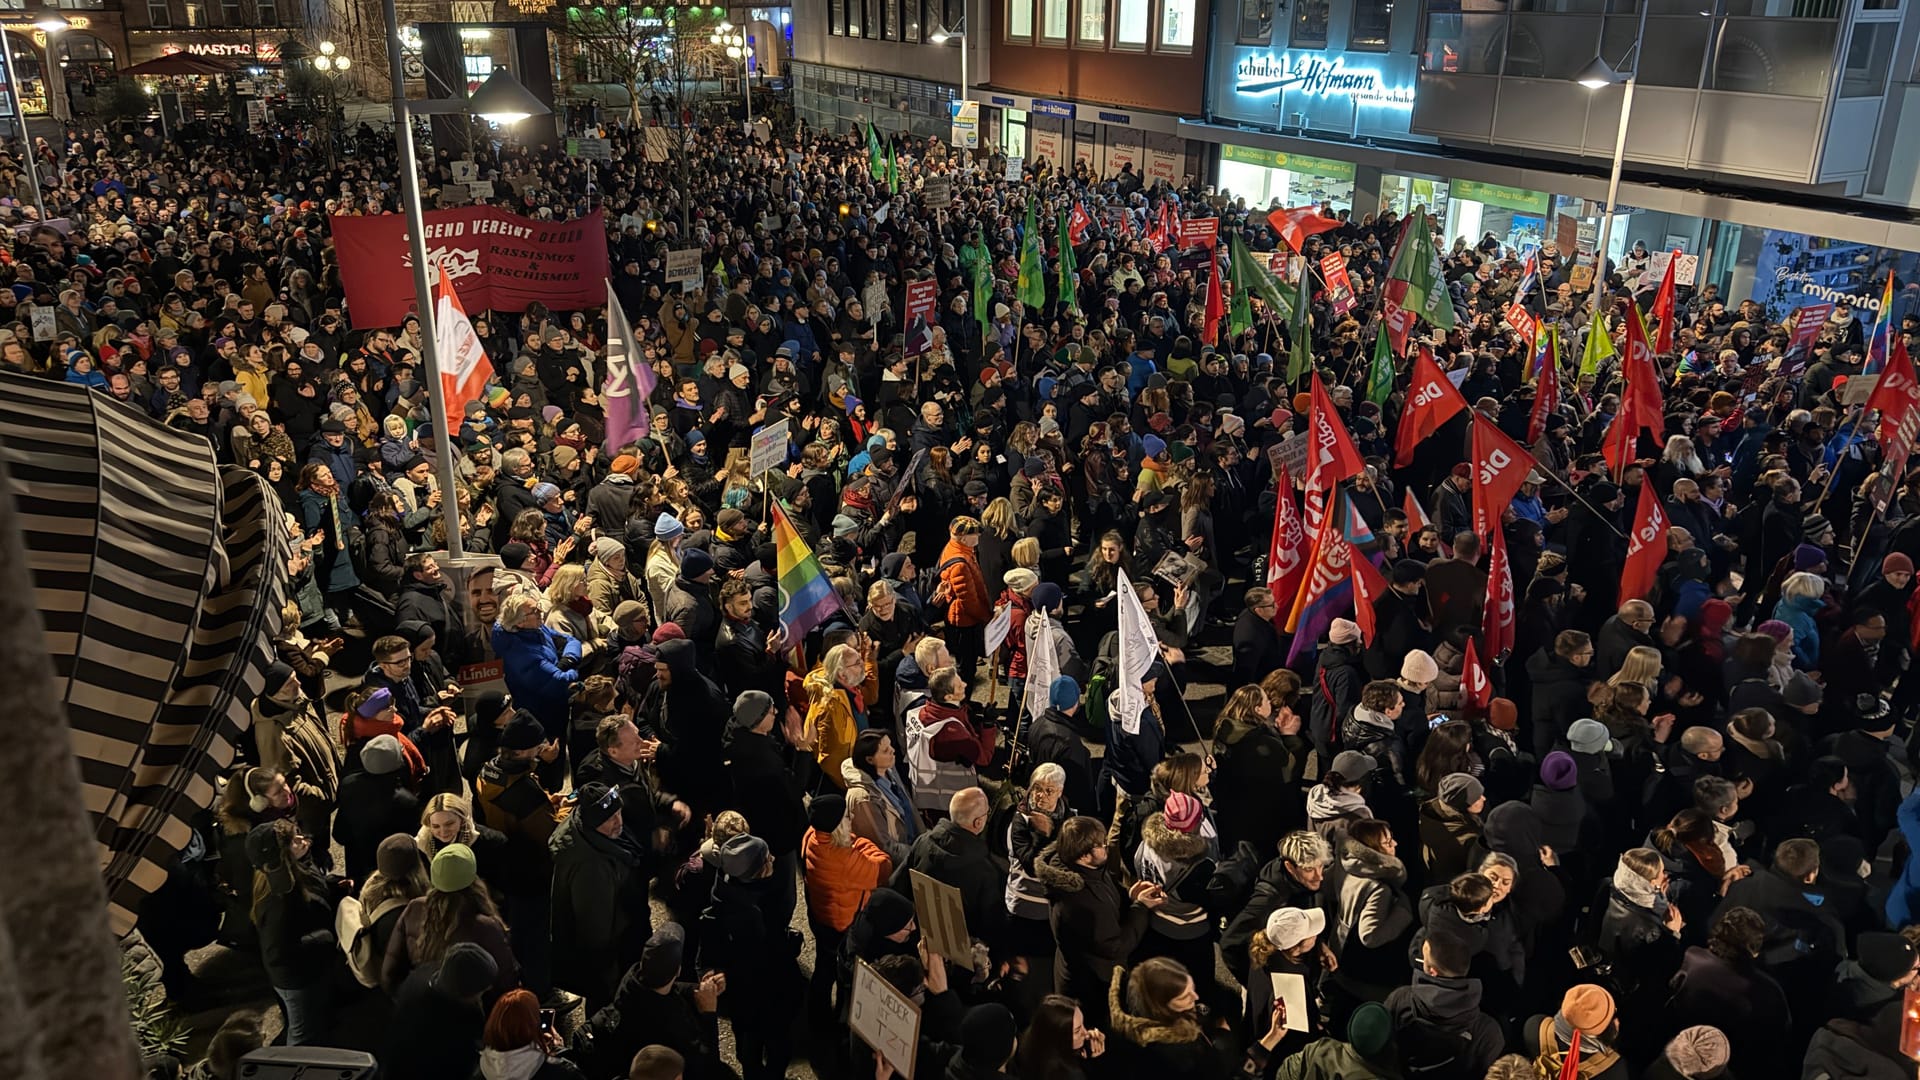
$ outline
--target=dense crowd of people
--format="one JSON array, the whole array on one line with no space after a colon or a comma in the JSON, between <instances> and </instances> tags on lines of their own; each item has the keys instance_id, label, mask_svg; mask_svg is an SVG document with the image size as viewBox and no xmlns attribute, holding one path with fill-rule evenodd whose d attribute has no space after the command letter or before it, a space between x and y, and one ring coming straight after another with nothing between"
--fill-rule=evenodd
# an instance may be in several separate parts
<instances>
[{"instance_id":1,"label":"dense crowd of people","mask_svg":"<svg viewBox=\"0 0 1920 1080\"><path fill-rule=\"evenodd\" d=\"M1862 370L1873 330L1843 306L1798 357L1781 313L1681 286L1662 374L1664 429L1610 469L1599 447L1621 405L1618 340L1655 295L1636 249L1593 293L1573 288L1575 253L1436 237L1453 328L1415 331L1472 405L1392 465L1412 361L1370 394L1375 322L1402 219L1335 214L1304 245L1309 317L1254 303L1244 326L1206 303L1211 260L1165 236L1166 217L1210 217L1257 254L1286 249L1262 206L1035 162L1019 180L916 139L896 141L897 193L861 134L701 132L686 163L648 163L634 131L594 173L540 142L475 147L503 205L540 218L609 210L613 294L656 381L646 436L609 442L605 310L476 313L491 385L446 431L433 425L419 325L362 327L345 307L327 217L397 211L389 157L371 135L336 167L298 132L209 128L35 146L54 224L24 229L1 273L0 368L84 384L260 473L280 495L295 553L287 618L241 760L140 930L181 1000L196 992L185 952L214 939L256 956L283 1010L285 1042L373 1047L387 1076L449 1080L774 1078L802 1057L824 1078L897 1071L849 1028L854 982L873 976L918 1007L917 1078L1676 1077L1901 1077L1901 1002L1920 965L1920 798L1912 790L1912 607L1920 496L1841 388ZM1388 589L1301 644L1285 631L1295 598L1269 589L1276 446L1314 419L1287 357L1305 354L1367 464L1338 488ZM1511 650L1487 649L1488 537L1473 530L1470 423L1497 425L1538 461L1499 519L1517 606ZM815 556L838 604L819 626L789 634L776 510ZM1502 321L1515 302L1559 333L1566 384L1536 425L1530 342ZM1643 486L1665 507L1664 560L1646 596L1618 595ZM972 949L942 956L916 903L915 874L955 889ZM196 1075L227 1079L261 1030L243 1015L218 1032ZM1158 654L1130 663L1120 643L1123 577L1148 617ZM751 476L752 433L784 417L791 437L781 469ZM706 287L669 285L665 252L700 247ZM343 1032L353 1001L382 1000L378 1031ZM1318 256L1342 253L1354 296L1326 288ZM932 317L908 316L909 282L936 286ZM932 212L915 192L939 174L952 203ZM451 192L452 154L427 162L429 187ZM1225 683L1224 701L1190 702L1188 682ZM443 439L456 456L454 492L435 473ZM985 629L1008 611L1008 635L989 653ZM1051 663L1029 656L1042 612Z\"/></svg>"}]
</instances>

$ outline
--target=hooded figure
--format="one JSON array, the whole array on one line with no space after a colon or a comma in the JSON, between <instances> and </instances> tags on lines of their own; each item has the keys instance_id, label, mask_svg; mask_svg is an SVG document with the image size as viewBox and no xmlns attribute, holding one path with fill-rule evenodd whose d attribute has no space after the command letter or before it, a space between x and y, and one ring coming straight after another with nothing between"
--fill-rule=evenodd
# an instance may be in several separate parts
<instances>
[{"instance_id":1,"label":"hooded figure","mask_svg":"<svg viewBox=\"0 0 1920 1080\"><path fill-rule=\"evenodd\" d=\"M655 760L663 788L678 794L698 812L716 811L727 804L730 794L723 749L724 723L720 720L733 712L716 684L699 670L697 651L693 641L675 637L656 644L655 681L641 702L635 716L644 718L643 733L662 742Z\"/></svg>"}]
</instances>

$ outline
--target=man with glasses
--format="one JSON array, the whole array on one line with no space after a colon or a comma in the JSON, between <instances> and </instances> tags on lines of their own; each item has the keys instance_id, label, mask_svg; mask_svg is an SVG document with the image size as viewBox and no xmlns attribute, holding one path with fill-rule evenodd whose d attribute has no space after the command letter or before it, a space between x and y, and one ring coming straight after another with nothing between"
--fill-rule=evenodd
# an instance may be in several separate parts
<instances>
[{"instance_id":1,"label":"man with glasses","mask_svg":"<svg viewBox=\"0 0 1920 1080\"><path fill-rule=\"evenodd\" d=\"M1655 619L1654 608L1648 603L1637 599L1628 601L1620 606L1617 614L1609 618L1600 628L1595 646L1595 654L1592 674L1598 678L1608 678L1620 668L1632 648L1639 646L1658 647L1651 634Z\"/></svg>"}]
</instances>

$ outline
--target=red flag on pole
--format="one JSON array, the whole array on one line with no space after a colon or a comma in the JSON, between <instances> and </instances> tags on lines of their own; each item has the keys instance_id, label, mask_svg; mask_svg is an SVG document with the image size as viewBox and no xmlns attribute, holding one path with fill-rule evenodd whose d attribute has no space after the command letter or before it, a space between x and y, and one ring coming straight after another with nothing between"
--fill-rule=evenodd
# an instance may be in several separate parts
<instances>
[{"instance_id":1,"label":"red flag on pole","mask_svg":"<svg viewBox=\"0 0 1920 1080\"><path fill-rule=\"evenodd\" d=\"M1274 596L1278 610L1276 624L1283 625L1292 609L1306 575L1307 542L1295 498L1293 485L1284 465L1278 467L1275 515L1267 568L1266 584Z\"/></svg>"},{"instance_id":2,"label":"red flag on pole","mask_svg":"<svg viewBox=\"0 0 1920 1080\"><path fill-rule=\"evenodd\" d=\"M1535 400L1530 414L1527 439L1529 443L1537 443L1544 432L1547 418L1558 410L1560 404L1559 361L1557 351L1557 336L1549 328L1545 347L1541 350L1542 362L1537 380Z\"/></svg>"},{"instance_id":3,"label":"red flag on pole","mask_svg":"<svg viewBox=\"0 0 1920 1080\"><path fill-rule=\"evenodd\" d=\"M1356 620L1361 629L1365 643L1369 646L1373 644L1377 625L1375 604L1388 590L1388 582L1371 558L1360 552L1354 551L1350 560L1350 568L1353 579Z\"/></svg>"},{"instance_id":4,"label":"red flag on pole","mask_svg":"<svg viewBox=\"0 0 1920 1080\"><path fill-rule=\"evenodd\" d=\"M1602 453L1612 475L1619 478L1627 462L1632 461L1637 444L1637 430L1624 410L1615 416L1603 434Z\"/></svg>"},{"instance_id":5,"label":"red flag on pole","mask_svg":"<svg viewBox=\"0 0 1920 1080\"><path fill-rule=\"evenodd\" d=\"M1893 481L1897 483L1915 446L1916 434L1920 432L1920 383L1916 383L1916 371L1904 343L1904 335L1894 332L1886 366L1880 372L1866 406L1880 413L1877 435Z\"/></svg>"},{"instance_id":6,"label":"red flag on pole","mask_svg":"<svg viewBox=\"0 0 1920 1080\"><path fill-rule=\"evenodd\" d=\"M1484 712L1489 706L1493 695L1490 681L1484 667L1479 660L1474 639L1468 635L1465 647L1461 675L1461 689L1464 706Z\"/></svg>"},{"instance_id":7,"label":"red flag on pole","mask_svg":"<svg viewBox=\"0 0 1920 1080\"><path fill-rule=\"evenodd\" d=\"M1460 390L1439 368L1428 346L1423 343L1418 347L1405 406L1396 432L1395 467L1404 467L1411 463L1416 445L1431 435L1456 414L1467 409L1468 404Z\"/></svg>"},{"instance_id":8,"label":"red flag on pole","mask_svg":"<svg viewBox=\"0 0 1920 1080\"><path fill-rule=\"evenodd\" d=\"M1076 200L1073 204L1069 217L1069 241L1077 247L1083 242L1085 234L1092 224L1092 220L1080 202Z\"/></svg>"},{"instance_id":9,"label":"red flag on pole","mask_svg":"<svg viewBox=\"0 0 1920 1080\"><path fill-rule=\"evenodd\" d=\"M1513 648L1516 623L1513 580L1503 529L1495 526L1489 539L1488 592L1483 612L1482 634L1488 656L1496 659Z\"/></svg>"},{"instance_id":10,"label":"red flag on pole","mask_svg":"<svg viewBox=\"0 0 1920 1080\"><path fill-rule=\"evenodd\" d=\"M1642 482L1635 524L1629 539L1629 545L1617 602L1622 605L1631 600L1644 598L1651 590L1666 552L1666 539L1668 524L1665 508L1654 492L1654 484Z\"/></svg>"},{"instance_id":11,"label":"red flag on pole","mask_svg":"<svg viewBox=\"0 0 1920 1080\"><path fill-rule=\"evenodd\" d=\"M1273 210L1267 218L1271 225L1296 253L1303 253L1304 243L1310 236L1339 227L1340 221L1322 215L1317 206L1305 206L1294 208Z\"/></svg>"},{"instance_id":12,"label":"red flag on pole","mask_svg":"<svg viewBox=\"0 0 1920 1080\"><path fill-rule=\"evenodd\" d=\"M1339 482L1359 474L1364 468L1364 461L1333 404L1319 373L1316 369L1311 376L1311 420L1309 433L1308 468L1306 486L1306 529L1317 537L1324 516L1327 497Z\"/></svg>"},{"instance_id":13,"label":"red flag on pole","mask_svg":"<svg viewBox=\"0 0 1920 1080\"><path fill-rule=\"evenodd\" d=\"M1625 354L1622 367L1626 385L1622 398L1622 411L1633 418L1637 428L1649 429L1657 438L1664 429L1665 422L1658 370L1654 360L1654 351L1636 305L1628 304Z\"/></svg>"},{"instance_id":14,"label":"red flag on pole","mask_svg":"<svg viewBox=\"0 0 1920 1080\"><path fill-rule=\"evenodd\" d=\"M1409 523L1409 533L1413 533L1431 525L1431 520L1426 510L1415 497L1412 488L1407 488L1403 494L1403 511Z\"/></svg>"},{"instance_id":15,"label":"red flag on pole","mask_svg":"<svg viewBox=\"0 0 1920 1080\"><path fill-rule=\"evenodd\" d=\"M1202 341L1209 346L1218 346L1219 325L1226 315L1226 308L1223 289L1225 276L1217 248L1209 245L1210 269L1201 334Z\"/></svg>"},{"instance_id":16,"label":"red flag on pole","mask_svg":"<svg viewBox=\"0 0 1920 1080\"><path fill-rule=\"evenodd\" d=\"M1502 509L1511 501L1528 474L1537 464L1531 454L1484 417L1476 416L1472 425L1472 447L1474 460L1472 516L1473 531L1485 540L1491 540L1491 535L1500 531Z\"/></svg>"},{"instance_id":17,"label":"red flag on pole","mask_svg":"<svg viewBox=\"0 0 1920 1080\"><path fill-rule=\"evenodd\" d=\"M1657 353L1664 354L1672 351L1676 321L1675 310L1676 271L1681 253L1676 249L1670 255L1663 277L1651 306L1651 314L1659 321L1653 348Z\"/></svg>"}]
</instances>

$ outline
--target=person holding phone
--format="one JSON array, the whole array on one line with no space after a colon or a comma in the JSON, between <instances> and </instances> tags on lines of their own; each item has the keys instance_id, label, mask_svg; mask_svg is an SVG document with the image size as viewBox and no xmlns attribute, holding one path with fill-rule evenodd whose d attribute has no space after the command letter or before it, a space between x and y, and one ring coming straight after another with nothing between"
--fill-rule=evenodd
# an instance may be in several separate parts
<instances>
[{"instance_id":1,"label":"person holding phone","mask_svg":"<svg viewBox=\"0 0 1920 1080\"><path fill-rule=\"evenodd\" d=\"M484 1080L585 1080L586 1074L571 1062L558 1056L566 1046L553 1024L554 1010L540 1008L538 999L528 990L516 989L503 994L495 1004L483 1028L479 1075Z\"/></svg>"}]
</instances>

